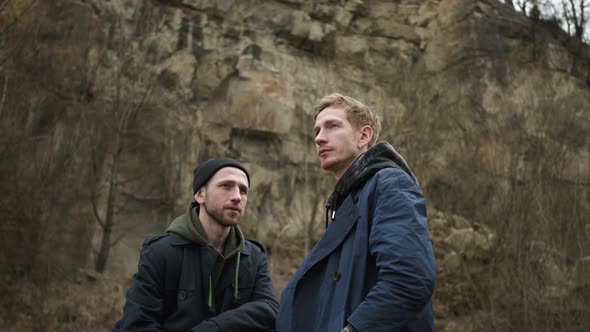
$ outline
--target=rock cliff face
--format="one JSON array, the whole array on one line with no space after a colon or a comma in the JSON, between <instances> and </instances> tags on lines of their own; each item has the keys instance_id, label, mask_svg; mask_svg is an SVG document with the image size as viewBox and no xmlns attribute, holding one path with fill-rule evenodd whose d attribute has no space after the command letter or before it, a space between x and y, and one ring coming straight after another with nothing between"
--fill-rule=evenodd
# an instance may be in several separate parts
<instances>
[{"instance_id":1,"label":"rock cliff face","mask_svg":"<svg viewBox=\"0 0 590 332\"><path fill-rule=\"evenodd\" d=\"M253 189L244 226L246 233L276 248L284 237L317 239L322 229L323 203L335 183L329 174L319 170L311 131L313 102L332 91L347 94L375 107L384 119L383 139L388 140L406 157L420 181L432 208L481 221L510 235L518 220L539 220L540 227L517 232L555 243L550 234L559 234L559 245L573 258L589 254L581 215L589 211L590 159L590 65L587 46L576 44L549 22L531 20L494 0L305 1L209 0L84 1L62 0L33 6L33 18L23 19L13 35L1 40L5 48L0 66L1 129L7 137L26 137L27 157L19 149L9 150L14 162L1 168L7 179L30 158L41 162L53 181L69 181L60 201L38 209L40 213L57 206L62 212L42 215L55 234L70 234L75 221L53 226L50 220L89 220L84 232L93 233L91 200L95 199L100 217L108 198L104 187L112 172L116 151L122 151L118 172L117 215L113 239L125 235L112 254L111 269L134 271L138 246L146 233L158 231L191 200L192 169L200 161L213 156L231 156L242 160L251 170ZM479 239L482 235L467 226L442 232L449 247L462 244L452 239ZM445 265L456 266L452 249L444 252ZM68 235L80 248L89 249L89 241ZM468 251L489 243L462 246ZM506 246L520 245L522 238L517 238ZM478 256L472 252L459 252L469 258ZM34 168L27 167L22 172L33 175ZM561 220L571 220L565 232ZM116 132L125 132L119 143ZM49 182L54 189L60 182Z\"/></svg>"},{"instance_id":2,"label":"rock cliff face","mask_svg":"<svg viewBox=\"0 0 590 332\"><path fill-rule=\"evenodd\" d=\"M252 168L254 193L246 226L258 236L285 231L290 235L300 234L309 219L321 219L321 205L333 182L318 183L326 175L318 171L310 127L313 120L310 108L318 97L337 90L374 106L384 118L384 137L402 151L415 169L433 206L479 219L481 205L501 204L499 198L519 184L530 182L546 173L559 187L589 182L589 138L589 65L586 48L568 44L568 38L546 22L534 22L496 1L352 1L333 2L325 1L200 1L88 2L106 32L108 26L114 38L127 35L132 62L151 73L160 89L154 98L175 99L176 103L160 109L169 114L182 113L185 117L166 121L171 132L185 120L184 144L170 146L182 170L177 187L190 182L190 170L201 158L228 154L244 160ZM113 80L106 69L104 77L96 82L97 89ZM182 191L177 207L191 197L189 191ZM107 48L105 55L118 62L116 52ZM588 206L587 190L581 190L582 202ZM314 217L302 211L315 211Z\"/></svg>"},{"instance_id":3,"label":"rock cliff face","mask_svg":"<svg viewBox=\"0 0 590 332\"><path fill-rule=\"evenodd\" d=\"M124 2L94 2L97 15L118 15L122 21L119 33L131 34L130 45L139 45L137 52L147 52L159 79L158 84L165 86L194 114L195 142L183 155L189 169L204 155L229 153L241 157L258 171L254 186L274 185L273 176L296 178L274 191L271 200L254 204L288 205L281 190L297 193L303 165L316 163L309 128L312 121L311 106L318 97L333 91L341 91L375 106L385 119L384 139L390 140L407 155L417 169L426 188L451 166L475 157L488 172L500 177L525 180L532 166L524 158L532 147L526 142L517 148L517 139L539 140L567 148L567 155L563 156L563 181L577 181L588 174L588 136L583 134L589 122L584 102L588 101L588 60L578 53L568 51L566 36L553 31L553 36L541 22L536 24L504 5L491 1L345 1L340 3L295 1L147 1L134 5ZM261 215L254 218L266 225L272 224L270 217ZM211 143L200 156L196 153L203 142ZM140 61L146 56L136 53L133 59ZM317 167L312 166L309 173L316 173Z\"/></svg>"}]
</instances>

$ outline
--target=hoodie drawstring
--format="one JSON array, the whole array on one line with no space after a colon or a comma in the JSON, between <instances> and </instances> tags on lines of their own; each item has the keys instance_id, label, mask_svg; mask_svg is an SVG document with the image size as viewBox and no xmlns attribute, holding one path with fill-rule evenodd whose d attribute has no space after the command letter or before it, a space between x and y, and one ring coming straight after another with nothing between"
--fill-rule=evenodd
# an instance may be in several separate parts
<instances>
[{"instance_id":1,"label":"hoodie drawstring","mask_svg":"<svg viewBox=\"0 0 590 332\"><path fill-rule=\"evenodd\" d=\"M236 268L235 273L234 293L234 301L237 301L239 297L238 296L238 278L239 274L240 256L241 250L238 249L237 256Z\"/></svg>"},{"instance_id":2,"label":"hoodie drawstring","mask_svg":"<svg viewBox=\"0 0 590 332\"><path fill-rule=\"evenodd\" d=\"M239 298L239 275L240 257L241 249L238 249L237 252L236 266L234 278L234 290L233 297L235 303ZM215 309L214 305L213 292L212 277L210 274L209 279L209 286L208 303L209 311L214 314L215 314Z\"/></svg>"},{"instance_id":3,"label":"hoodie drawstring","mask_svg":"<svg viewBox=\"0 0 590 332\"><path fill-rule=\"evenodd\" d=\"M214 314L215 313L215 309L213 307L213 296L212 281L211 274L209 277L209 288L208 303L209 311Z\"/></svg>"}]
</instances>

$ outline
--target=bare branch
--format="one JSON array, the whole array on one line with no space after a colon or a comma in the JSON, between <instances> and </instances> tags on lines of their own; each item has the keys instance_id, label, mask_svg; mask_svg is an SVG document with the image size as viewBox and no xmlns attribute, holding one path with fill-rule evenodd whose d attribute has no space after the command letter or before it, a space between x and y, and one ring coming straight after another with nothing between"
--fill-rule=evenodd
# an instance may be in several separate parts
<instances>
[{"instance_id":1,"label":"bare branch","mask_svg":"<svg viewBox=\"0 0 590 332\"><path fill-rule=\"evenodd\" d=\"M0 119L2 116L3 107L5 102L6 93L8 82L8 73L6 73L4 78L4 82L2 95L0 99Z\"/></svg>"},{"instance_id":2,"label":"bare branch","mask_svg":"<svg viewBox=\"0 0 590 332\"><path fill-rule=\"evenodd\" d=\"M105 226L104 222L101 218L99 214L96 202L96 196L94 192L93 191L91 202L93 210L93 214L94 214L96 220L101 228L104 228Z\"/></svg>"},{"instance_id":3,"label":"bare branch","mask_svg":"<svg viewBox=\"0 0 590 332\"><path fill-rule=\"evenodd\" d=\"M0 33L0 37L6 36L11 28L16 27L21 19L32 10L37 1L35 0L31 0L31 2L22 10L18 13L5 25L1 27ZM24 43L19 43L11 47L7 47L7 45L0 45L6 53L0 56L0 66L7 62L8 60L12 58L13 54L24 47ZM0 15L6 9L4 8L0 8ZM8 6L8 0L1 4Z\"/></svg>"}]
</instances>

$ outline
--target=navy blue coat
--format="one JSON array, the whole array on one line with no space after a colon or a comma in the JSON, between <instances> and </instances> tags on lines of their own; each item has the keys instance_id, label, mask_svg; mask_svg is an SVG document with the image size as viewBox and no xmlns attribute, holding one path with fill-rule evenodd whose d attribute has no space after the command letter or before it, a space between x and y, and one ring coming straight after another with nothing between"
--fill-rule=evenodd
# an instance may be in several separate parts
<instances>
[{"instance_id":1,"label":"navy blue coat","mask_svg":"<svg viewBox=\"0 0 590 332\"><path fill-rule=\"evenodd\" d=\"M113 332L136 331L150 332L171 331L217 332L240 331L264 331L273 328L278 305L273 285L267 273L268 264L265 254L252 242L246 241L240 253L240 265L238 277L238 299L234 300L234 273L236 266L236 256L225 264L224 271L232 271L222 274L216 288L215 297L223 299L220 312L216 315L210 312L208 306L208 279L218 255L214 248L198 245L174 233L167 233L161 236L149 238L144 242L137 272L134 276L134 284L127 293L123 318L113 326ZM171 275L170 271L178 271L179 275ZM173 257L178 257L178 262L173 262ZM176 268L170 265L181 264Z\"/></svg>"},{"instance_id":2,"label":"navy blue coat","mask_svg":"<svg viewBox=\"0 0 590 332\"><path fill-rule=\"evenodd\" d=\"M362 332L375 331L433 331L432 296L436 273L433 251L427 226L425 201L419 187L413 182L408 174L399 168L388 167L380 170L369 178L362 187L348 194L335 212L335 217L320 240L311 251L283 291L277 321L277 332L339 332L348 322Z\"/></svg>"}]
</instances>

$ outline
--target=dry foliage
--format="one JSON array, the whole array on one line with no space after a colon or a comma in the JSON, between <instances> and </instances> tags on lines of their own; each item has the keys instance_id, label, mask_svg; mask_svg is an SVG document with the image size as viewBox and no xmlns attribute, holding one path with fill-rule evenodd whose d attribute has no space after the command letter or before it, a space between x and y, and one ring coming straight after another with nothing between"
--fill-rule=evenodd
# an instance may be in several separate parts
<instances>
[{"instance_id":1,"label":"dry foliage","mask_svg":"<svg viewBox=\"0 0 590 332\"><path fill-rule=\"evenodd\" d=\"M3 314L0 318L0 323L3 331L10 332L41 331L106 331L110 329L115 321L120 318L120 312L124 302L124 292L129 283L129 276L110 274L98 275L82 270L65 278L44 282L28 279L17 279L7 278L3 280L0 289L0 308Z\"/></svg>"}]
</instances>

